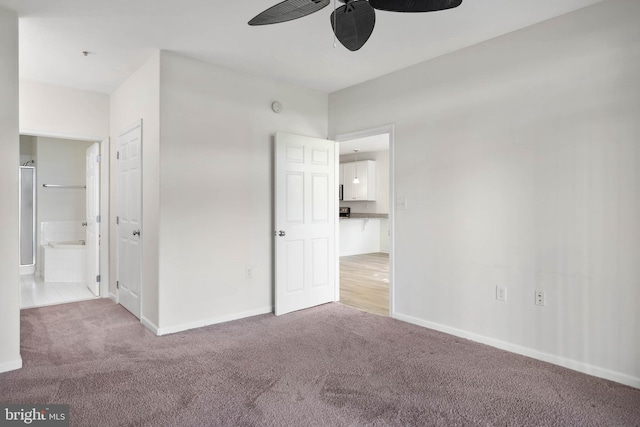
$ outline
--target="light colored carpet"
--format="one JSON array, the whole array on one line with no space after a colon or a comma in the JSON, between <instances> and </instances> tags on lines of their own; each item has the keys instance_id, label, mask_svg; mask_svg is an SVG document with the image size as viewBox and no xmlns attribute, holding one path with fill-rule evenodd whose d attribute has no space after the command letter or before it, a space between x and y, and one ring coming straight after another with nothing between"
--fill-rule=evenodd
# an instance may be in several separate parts
<instances>
[{"instance_id":1,"label":"light colored carpet","mask_svg":"<svg viewBox=\"0 0 640 427\"><path fill-rule=\"evenodd\" d=\"M156 338L122 307L103 299L22 311L22 353L24 369L0 374L0 401L4 403L70 403L72 426L142 425L147 426L395 426L466 425L559 426L640 426L640 390L597 378L398 321L366 313L337 304L330 304L280 317L265 315Z\"/></svg>"}]
</instances>

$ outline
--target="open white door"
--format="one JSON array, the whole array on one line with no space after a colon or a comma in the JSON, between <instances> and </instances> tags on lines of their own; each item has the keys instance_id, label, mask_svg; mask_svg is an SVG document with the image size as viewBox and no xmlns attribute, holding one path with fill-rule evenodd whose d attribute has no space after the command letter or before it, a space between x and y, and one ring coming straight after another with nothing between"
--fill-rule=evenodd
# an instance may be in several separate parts
<instances>
[{"instance_id":1,"label":"open white door","mask_svg":"<svg viewBox=\"0 0 640 427\"><path fill-rule=\"evenodd\" d=\"M335 242L337 221L335 169L335 143L331 141L283 133L278 132L275 139L275 286L275 314L278 315L330 302L335 300Z\"/></svg>"},{"instance_id":2,"label":"open white door","mask_svg":"<svg viewBox=\"0 0 640 427\"><path fill-rule=\"evenodd\" d=\"M141 170L141 150L142 126L141 122L118 136L116 161L117 169L116 221L117 233L117 280L119 303L137 317L140 317L141 261L141 212L142 208L141 193L142 179Z\"/></svg>"},{"instance_id":3,"label":"open white door","mask_svg":"<svg viewBox=\"0 0 640 427\"><path fill-rule=\"evenodd\" d=\"M87 248L86 275L87 286L95 296L99 296L100 292L99 287L100 281L99 274L99 241L100 213L99 209L100 191L100 148L99 143L93 143L86 151L86 244Z\"/></svg>"}]
</instances>

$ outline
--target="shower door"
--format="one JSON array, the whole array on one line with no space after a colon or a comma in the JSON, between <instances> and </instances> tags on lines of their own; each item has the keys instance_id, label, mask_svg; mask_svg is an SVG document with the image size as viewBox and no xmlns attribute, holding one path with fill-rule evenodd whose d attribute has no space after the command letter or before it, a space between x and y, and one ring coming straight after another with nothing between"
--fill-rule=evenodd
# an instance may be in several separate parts
<instances>
[{"instance_id":1,"label":"shower door","mask_svg":"<svg viewBox=\"0 0 640 427\"><path fill-rule=\"evenodd\" d=\"M94 295L99 296L100 292L99 246L100 242L100 234L99 230L100 224L100 206L99 202L100 192L100 161L99 152L100 148L99 143L95 143L86 150L86 222L87 226L86 233L86 253L87 257L86 272L86 276L87 286Z\"/></svg>"},{"instance_id":2,"label":"shower door","mask_svg":"<svg viewBox=\"0 0 640 427\"><path fill-rule=\"evenodd\" d=\"M20 241L20 267L33 267L35 264L35 253L36 249L35 234L35 187L36 183L35 178L35 168L28 166L20 166L19 185L20 189L19 194L19 213L20 221L19 225Z\"/></svg>"}]
</instances>

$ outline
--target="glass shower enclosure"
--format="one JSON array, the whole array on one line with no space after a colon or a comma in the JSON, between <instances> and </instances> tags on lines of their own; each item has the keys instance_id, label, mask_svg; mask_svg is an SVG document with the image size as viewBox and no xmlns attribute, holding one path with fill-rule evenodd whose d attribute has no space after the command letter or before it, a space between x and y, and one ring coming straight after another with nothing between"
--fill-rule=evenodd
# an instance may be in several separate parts
<instances>
[{"instance_id":1,"label":"glass shower enclosure","mask_svg":"<svg viewBox=\"0 0 640 427\"><path fill-rule=\"evenodd\" d=\"M35 167L31 166L20 166L19 185L19 210L20 224L19 222L20 243L20 261L21 273L24 268L30 268L35 267L36 257L36 211L35 207L36 195L36 184Z\"/></svg>"}]
</instances>

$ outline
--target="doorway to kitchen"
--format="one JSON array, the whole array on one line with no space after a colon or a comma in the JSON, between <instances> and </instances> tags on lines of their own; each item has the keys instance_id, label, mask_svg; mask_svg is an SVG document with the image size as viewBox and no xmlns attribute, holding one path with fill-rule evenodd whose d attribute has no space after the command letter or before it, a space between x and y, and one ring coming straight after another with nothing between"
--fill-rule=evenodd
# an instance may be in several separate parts
<instances>
[{"instance_id":1,"label":"doorway to kitchen","mask_svg":"<svg viewBox=\"0 0 640 427\"><path fill-rule=\"evenodd\" d=\"M343 304L374 314L393 317L393 210L391 209L393 197L393 125L369 130L336 136L340 151L339 180L340 189L339 254L339 301Z\"/></svg>"}]
</instances>

